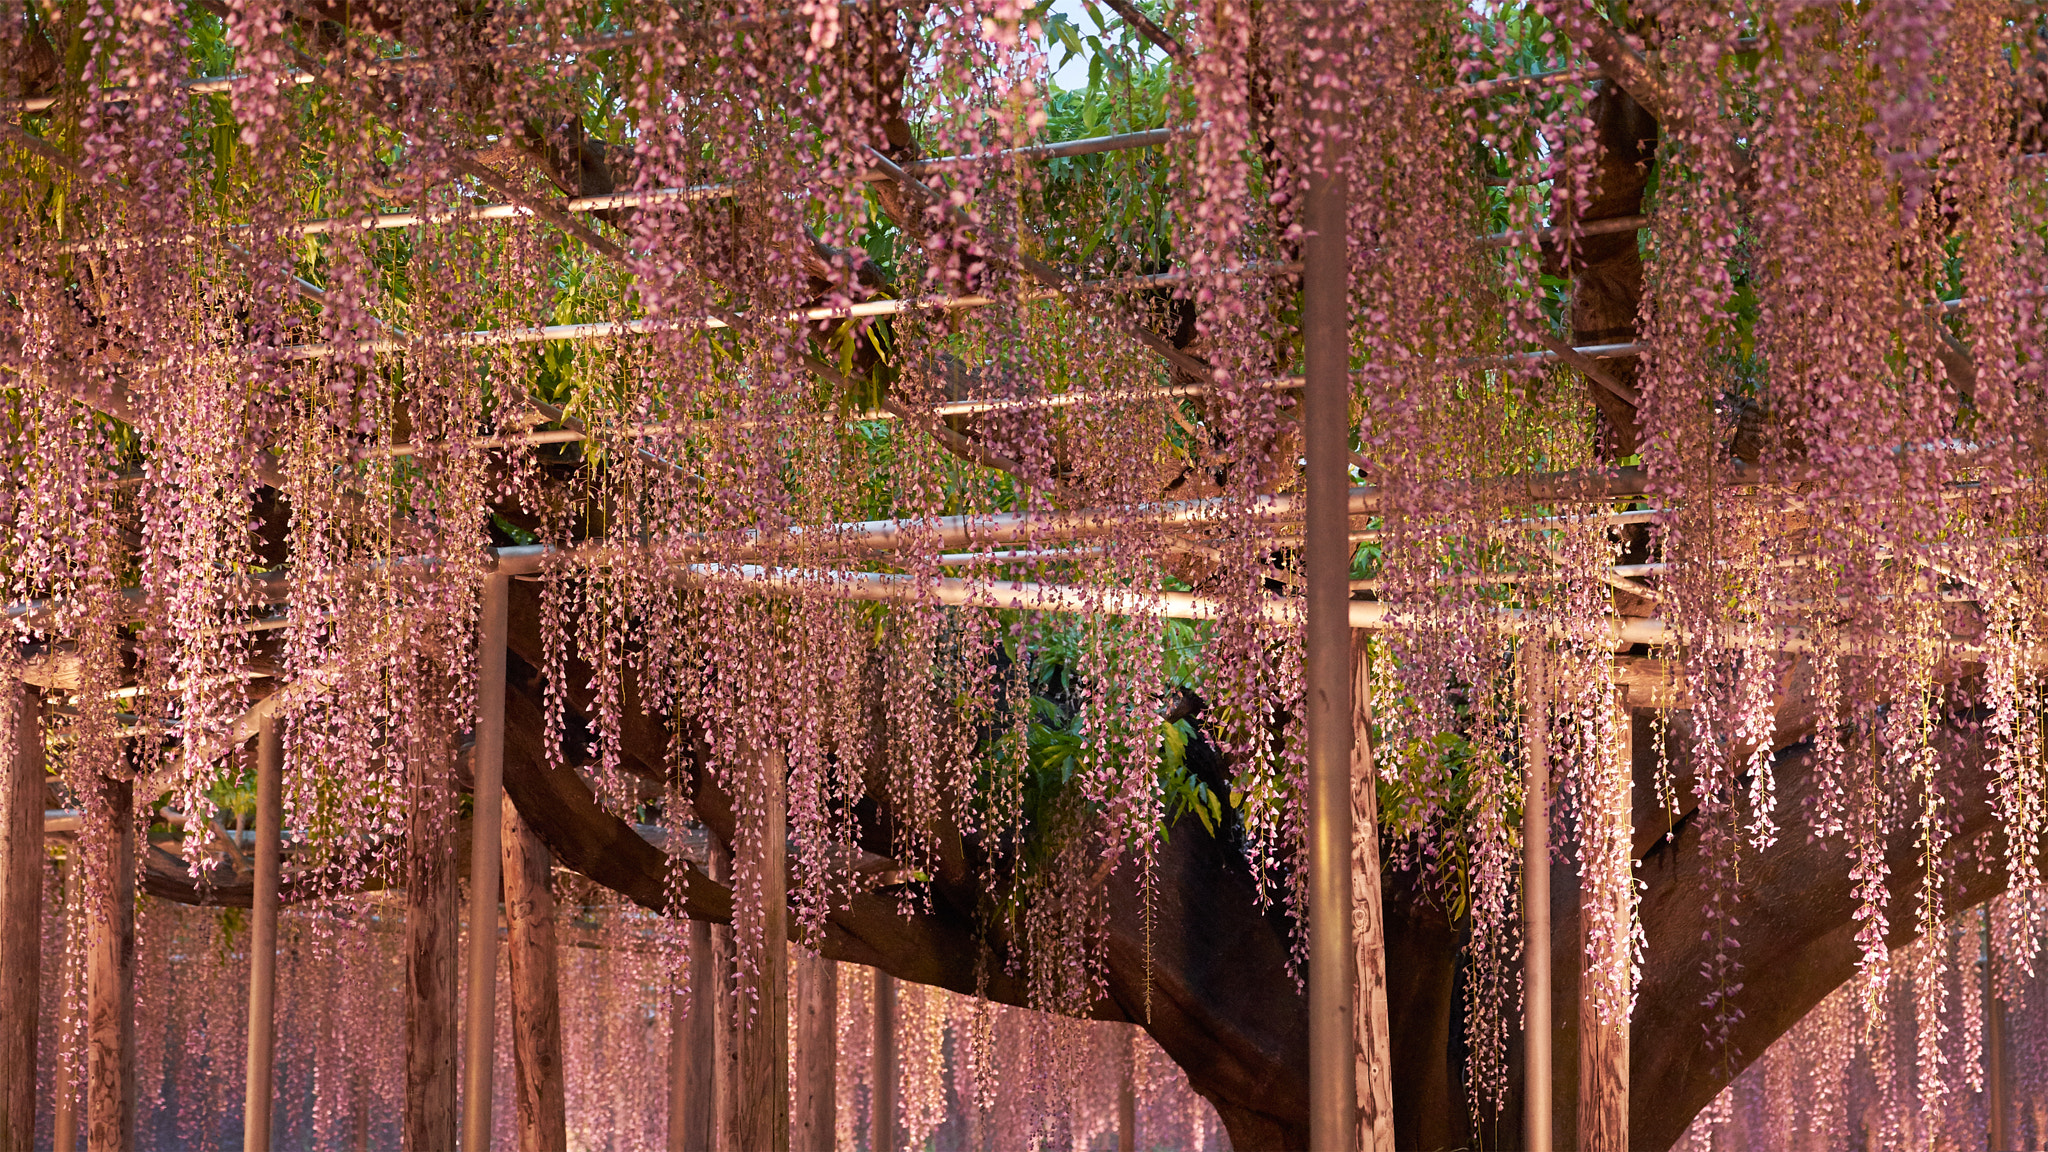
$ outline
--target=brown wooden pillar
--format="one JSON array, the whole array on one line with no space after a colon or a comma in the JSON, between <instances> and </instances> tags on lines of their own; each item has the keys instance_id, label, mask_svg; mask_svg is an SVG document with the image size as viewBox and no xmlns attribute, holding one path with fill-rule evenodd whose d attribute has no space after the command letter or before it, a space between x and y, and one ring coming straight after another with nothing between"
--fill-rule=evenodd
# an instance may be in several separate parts
<instances>
[{"instance_id":1,"label":"brown wooden pillar","mask_svg":"<svg viewBox=\"0 0 2048 1152\"><path fill-rule=\"evenodd\" d=\"M134 986L135 945L134 802L132 781L100 778L89 785L97 794L85 805L86 819L80 833L81 843L88 845L87 974L86 1144L89 1152L130 1152L135 1146L136 1093L135 1084Z\"/></svg>"},{"instance_id":2,"label":"brown wooden pillar","mask_svg":"<svg viewBox=\"0 0 2048 1152\"><path fill-rule=\"evenodd\" d=\"M756 997L739 1014L737 1042L738 1091L734 1116L734 1152L789 1152L790 1125L786 863L786 766L780 751L764 754L757 785L762 791L758 825L741 842L754 857L762 899L762 929L758 940L737 942L742 950L756 950L746 967L756 975Z\"/></svg>"},{"instance_id":3,"label":"brown wooden pillar","mask_svg":"<svg viewBox=\"0 0 2048 1152\"><path fill-rule=\"evenodd\" d=\"M457 1147L457 1075L458 1011L457 958L459 935L458 879L453 849L457 821L448 752L437 746L422 751L420 741L409 769L411 791L406 836L407 867L405 1068L406 1091L402 1114L402 1139L405 1152L450 1152Z\"/></svg>"},{"instance_id":4,"label":"brown wooden pillar","mask_svg":"<svg viewBox=\"0 0 2048 1152\"><path fill-rule=\"evenodd\" d=\"M5 697L0 703L0 722L8 726L0 744L6 751L4 786L0 786L0 1149L29 1148L35 1137L37 1038L40 1004L42 887L45 855L43 836L44 786L41 689L29 683L0 681Z\"/></svg>"},{"instance_id":5,"label":"brown wooden pillar","mask_svg":"<svg viewBox=\"0 0 2048 1152\"><path fill-rule=\"evenodd\" d=\"M797 1002L795 1053L797 1076L792 1093L791 1146L804 1152L824 1152L834 1147L836 1122L837 1012L837 964L833 961L803 949L797 955L795 978Z\"/></svg>"},{"instance_id":6,"label":"brown wooden pillar","mask_svg":"<svg viewBox=\"0 0 2048 1152\"><path fill-rule=\"evenodd\" d=\"M1610 721L1614 746L1604 749L1597 776L1596 802L1605 812L1581 815L1582 865L1579 961L1577 1146L1587 1152L1626 1152L1628 1145L1629 1056L1628 988L1606 977L1627 970L1633 882L1630 813L1632 781L1632 723L1618 688ZM1588 928L1595 916L1621 926L1619 937L1593 941Z\"/></svg>"},{"instance_id":7,"label":"brown wooden pillar","mask_svg":"<svg viewBox=\"0 0 2048 1152\"><path fill-rule=\"evenodd\" d=\"M564 1069L560 1015L554 904L551 887L551 859L547 849L521 817L509 796L501 796L504 903L508 927L507 953L515 1075L517 1135L519 1152L564 1152L567 1146Z\"/></svg>"},{"instance_id":8,"label":"brown wooden pillar","mask_svg":"<svg viewBox=\"0 0 2048 1152\"><path fill-rule=\"evenodd\" d=\"M1377 819L1377 779L1374 759L1369 634L1363 630L1351 631L1353 744L1351 753L1352 857L1352 919L1355 963L1356 1085L1358 1112L1356 1147L1364 1152L1395 1152L1395 1139L1391 1082L1391 1043L1386 970L1386 946Z\"/></svg>"},{"instance_id":9,"label":"brown wooden pillar","mask_svg":"<svg viewBox=\"0 0 2048 1152\"><path fill-rule=\"evenodd\" d=\"M688 939L687 997L679 989L671 996L670 1105L667 1152L713 1152L718 1124L718 1027L719 981L711 923L693 919L686 924Z\"/></svg>"},{"instance_id":10,"label":"brown wooden pillar","mask_svg":"<svg viewBox=\"0 0 2048 1152\"><path fill-rule=\"evenodd\" d=\"M873 1008L874 1012L872 1070L871 1152L896 1152L896 1134L897 1092L899 1073L896 1039L897 991L895 978L877 968L874 973Z\"/></svg>"}]
</instances>

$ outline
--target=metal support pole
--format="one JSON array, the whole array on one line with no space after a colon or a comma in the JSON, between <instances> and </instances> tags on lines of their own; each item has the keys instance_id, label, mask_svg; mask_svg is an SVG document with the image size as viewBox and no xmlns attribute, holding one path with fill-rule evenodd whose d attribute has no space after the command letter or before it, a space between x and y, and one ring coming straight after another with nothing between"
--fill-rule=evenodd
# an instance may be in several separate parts
<instances>
[{"instance_id":1,"label":"metal support pole","mask_svg":"<svg viewBox=\"0 0 2048 1152\"><path fill-rule=\"evenodd\" d=\"M35 1136L37 1043L41 964L41 914L45 859L43 835L44 785L41 689L25 682L0 681L6 697L1 718L11 729L0 743L11 750L0 770L5 772L4 793L0 793L0 916L0 1022L0 1148L30 1148Z\"/></svg>"},{"instance_id":2,"label":"metal support pole","mask_svg":"<svg viewBox=\"0 0 2048 1152\"><path fill-rule=\"evenodd\" d=\"M282 782L283 756L279 723L274 713L263 717L258 731L255 862L251 921L248 1025L243 1143L244 1152L268 1152L271 1146L274 1075L276 957L281 866Z\"/></svg>"},{"instance_id":3,"label":"metal support pole","mask_svg":"<svg viewBox=\"0 0 2048 1152\"><path fill-rule=\"evenodd\" d=\"M1137 1040L1136 1026L1120 1037L1118 1098L1117 1107L1117 1152L1136 1152L1135 1047Z\"/></svg>"},{"instance_id":4,"label":"metal support pole","mask_svg":"<svg viewBox=\"0 0 2048 1152\"><path fill-rule=\"evenodd\" d=\"M1352 1147L1357 1119L1353 1016L1350 762L1352 739L1349 598L1351 544L1348 538L1349 451L1350 427L1347 186L1339 165L1339 132L1326 137L1323 156L1309 178L1302 219L1305 230L1302 316L1305 380L1303 423L1307 474L1304 570L1306 585L1306 742L1309 803L1309 942L1310 1148L1325 1152Z\"/></svg>"},{"instance_id":5,"label":"metal support pole","mask_svg":"<svg viewBox=\"0 0 2048 1152\"><path fill-rule=\"evenodd\" d=\"M897 992L894 977L877 968L874 973L873 1026L871 1137L870 1152L895 1152L896 1093L898 1074L895 1028Z\"/></svg>"},{"instance_id":6,"label":"metal support pole","mask_svg":"<svg viewBox=\"0 0 2048 1152\"><path fill-rule=\"evenodd\" d=\"M1523 644L1520 670L1525 763L1524 860L1523 864L1525 1029L1524 1140L1525 1152L1550 1152L1552 1145L1552 1047L1551 962L1547 718L1547 693L1540 641L1531 639Z\"/></svg>"},{"instance_id":7,"label":"metal support pole","mask_svg":"<svg viewBox=\"0 0 2048 1152\"><path fill-rule=\"evenodd\" d=\"M501 872L501 812L509 577L493 573L484 580L480 608L476 718L474 741L471 870L468 953L468 1000L466 1004L462 1152L487 1152L491 1141L497 944Z\"/></svg>"},{"instance_id":8,"label":"metal support pole","mask_svg":"<svg viewBox=\"0 0 2048 1152\"><path fill-rule=\"evenodd\" d=\"M1985 954L1982 977L1985 1030L1987 1145L1990 1152L2007 1152L2017 1146L2010 1139L2008 1127L2008 1066L2004 1004L1996 993L1989 907L1983 909Z\"/></svg>"}]
</instances>

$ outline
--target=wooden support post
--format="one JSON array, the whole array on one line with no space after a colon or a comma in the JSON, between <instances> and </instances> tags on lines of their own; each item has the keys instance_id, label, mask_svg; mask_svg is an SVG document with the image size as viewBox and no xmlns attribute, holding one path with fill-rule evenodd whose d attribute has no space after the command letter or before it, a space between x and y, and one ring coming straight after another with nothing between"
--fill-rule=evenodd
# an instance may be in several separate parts
<instances>
[{"instance_id":1,"label":"wooden support post","mask_svg":"<svg viewBox=\"0 0 2048 1152\"><path fill-rule=\"evenodd\" d=\"M1616 688L1609 718L1612 742L1599 761L1596 805L1601 811L1581 814L1582 862L1579 960L1577 1146L1587 1152L1628 1152L1629 1053L1628 987L1609 978L1628 971L1629 927L1633 915L1632 790L1632 722L1620 688ZM1596 940L1589 930L1594 918L1619 926L1620 934Z\"/></svg>"},{"instance_id":2,"label":"wooden support post","mask_svg":"<svg viewBox=\"0 0 2048 1152\"><path fill-rule=\"evenodd\" d=\"M509 928L507 948L515 1077L518 1152L565 1152L567 1146L564 1067L559 1002L554 903L551 888L551 859L547 849L520 815L509 796L501 796L504 905Z\"/></svg>"},{"instance_id":3,"label":"wooden support post","mask_svg":"<svg viewBox=\"0 0 2048 1152\"><path fill-rule=\"evenodd\" d=\"M835 1146L837 1041L837 962L801 949L796 962L795 985L797 997L795 1055L797 1078L792 1091L791 1147L803 1150L830 1150Z\"/></svg>"},{"instance_id":4,"label":"wooden support post","mask_svg":"<svg viewBox=\"0 0 2048 1152\"><path fill-rule=\"evenodd\" d=\"M1303 432L1306 461L1306 500L1303 571L1306 584L1305 700L1308 887L1309 1131L1311 1147L1325 1151L1352 1147L1358 1122L1353 994L1351 751L1349 585L1352 551L1348 521L1351 397L1349 366L1348 191L1342 168L1341 131L1322 133L1323 156L1308 176L1302 221L1305 231L1301 324L1304 340Z\"/></svg>"},{"instance_id":5,"label":"wooden support post","mask_svg":"<svg viewBox=\"0 0 2048 1152\"><path fill-rule=\"evenodd\" d=\"M1117 1152L1136 1152L1135 1047L1138 1029L1134 1026L1120 1037L1118 1068L1119 1076L1117 1111Z\"/></svg>"},{"instance_id":6,"label":"wooden support post","mask_svg":"<svg viewBox=\"0 0 2048 1152\"><path fill-rule=\"evenodd\" d=\"M69 944L69 935L77 924L83 869L78 858L76 843L58 863L63 904L62 915L64 946L60 955L60 974L56 984L58 1003L55 1015L57 1030L57 1056L53 1079L53 1152L76 1152L79 1128L77 1079L78 1055L75 1032L66 1019L80 979Z\"/></svg>"},{"instance_id":7,"label":"wooden support post","mask_svg":"<svg viewBox=\"0 0 2048 1152\"><path fill-rule=\"evenodd\" d=\"M0 1149L29 1148L35 1139L37 1043L41 965L41 920L44 859L43 814L45 808L41 690L30 683L0 681L5 693L0 723L7 726L0 745L6 751L4 786L0 786Z\"/></svg>"},{"instance_id":8,"label":"wooden support post","mask_svg":"<svg viewBox=\"0 0 2048 1152\"><path fill-rule=\"evenodd\" d=\"M281 869L283 751L278 720L274 713L262 718L257 737L254 892L252 897L243 1145L244 1152L268 1152L271 1147L274 1072L276 957Z\"/></svg>"},{"instance_id":9,"label":"wooden support post","mask_svg":"<svg viewBox=\"0 0 2048 1152\"><path fill-rule=\"evenodd\" d=\"M742 949L757 950L747 967L756 975L756 997L742 1009L737 1039L739 1080L733 1145L735 1152L788 1152L790 1133L786 863L786 761L778 750L761 756L761 814L745 848L754 854L762 901L762 925L759 940L741 943Z\"/></svg>"},{"instance_id":10,"label":"wooden support post","mask_svg":"<svg viewBox=\"0 0 2048 1152\"><path fill-rule=\"evenodd\" d=\"M708 921L688 921L688 997L677 991L671 996L670 1105L667 1152L713 1152L718 1124L718 1021L719 985L712 926Z\"/></svg>"},{"instance_id":11,"label":"wooden support post","mask_svg":"<svg viewBox=\"0 0 2048 1152\"><path fill-rule=\"evenodd\" d=\"M88 821L80 832L81 842L91 842L87 908L86 1141L88 1152L128 1152L135 1147L136 1091L134 1013L135 932L134 794L132 782L101 777L89 785L97 793L86 806Z\"/></svg>"},{"instance_id":12,"label":"wooden support post","mask_svg":"<svg viewBox=\"0 0 2048 1152\"><path fill-rule=\"evenodd\" d=\"M1523 886L1524 922L1524 1147L1527 1152L1550 1152L1552 1145L1552 1006L1550 1002L1550 887L1547 725L1548 721L1546 669L1540 640L1525 639L1521 649L1519 673L1525 758L1525 788Z\"/></svg>"},{"instance_id":13,"label":"wooden support post","mask_svg":"<svg viewBox=\"0 0 2048 1152\"><path fill-rule=\"evenodd\" d=\"M896 1120L899 1071L895 1029L897 993L895 978L877 968L874 972L871 1125L870 1152L896 1152Z\"/></svg>"},{"instance_id":14,"label":"wooden support post","mask_svg":"<svg viewBox=\"0 0 2048 1152\"><path fill-rule=\"evenodd\" d=\"M1395 1136L1391 1083L1391 1044L1386 967L1386 946L1377 819L1377 780L1372 739L1373 710L1371 697L1370 634L1361 629L1351 632L1352 682L1351 822L1352 826L1351 912L1354 936L1356 1036L1354 1053L1358 1115L1356 1146L1362 1152L1395 1152Z\"/></svg>"},{"instance_id":15,"label":"wooden support post","mask_svg":"<svg viewBox=\"0 0 2048 1152\"><path fill-rule=\"evenodd\" d=\"M493 574L484 580L480 602L476 719L474 731L471 871L462 1135L462 1152L489 1152L492 1128L492 1084L495 1062L495 1003L500 884L502 769L503 763L509 576Z\"/></svg>"},{"instance_id":16,"label":"wooden support post","mask_svg":"<svg viewBox=\"0 0 2048 1152\"><path fill-rule=\"evenodd\" d=\"M446 1152L457 1147L457 1023L458 879L451 849L456 822L448 753L421 740L409 767L411 794L407 817L405 1097L402 1113L402 1145L406 1152Z\"/></svg>"}]
</instances>

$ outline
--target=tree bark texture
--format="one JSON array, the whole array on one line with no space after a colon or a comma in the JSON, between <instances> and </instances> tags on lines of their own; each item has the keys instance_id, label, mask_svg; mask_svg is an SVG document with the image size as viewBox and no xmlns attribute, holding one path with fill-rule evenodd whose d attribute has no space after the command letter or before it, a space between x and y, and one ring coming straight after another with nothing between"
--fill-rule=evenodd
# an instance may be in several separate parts
<instances>
[{"instance_id":1,"label":"tree bark texture","mask_svg":"<svg viewBox=\"0 0 2048 1152\"><path fill-rule=\"evenodd\" d=\"M407 866L405 1067L406 1089L402 1120L405 1152L450 1152L457 1147L457 1096L459 889L453 845L457 824L449 758L445 751L420 740L409 767L411 792L406 835Z\"/></svg>"},{"instance_id":2,"label":"tree bark texture","mask_svg":"<svg viewBox=\"0 0 2048 1152\"><path fill-rule=\"evenodd\" d=\"M746 970L753 973L755 997L741 1001L737 1036L739 1091L735 1105L734 1152L788 1152L790 1145L789 1023L786 875L786 766L781 752L772 750L760 754L756 786L760 788L758 822L742 838L740 848L750 854L760 887L762 903L761 931L757 940L736 940Z\"/></svg>"},{"instance_id":3,"label":"tree bark texture","mask_svg":"<svg viewBox=\"0 0 2048 1152\"><path fill-rule=\"evenodd\" d=\"M1351 751L1352 853L1352 924L1355 961L1354 1006L1356 1023L1355 1068L1358 1115L1356 1146L1362 1152L1395 1152L1391 1041L1388 1004L1386 939L1377 812L1377 780L1373 745L1369 634L1361 630L1351 633L1353 746Z\"/></svg>"},{"instance_id":4,"label":"tree bark texture","mask_svg":"<svg viewBox=\"0 0 2048 1152\"><path fill-rule=\"evenodd\" d=\"M551 858L546 848L523 820L509 798L501 797L502 878L508 931L507 952L515 1078L517 1139L520 1152L567 1152L565 1086L559 1001L554 901L551 886Z\"/></svg>"},{"instance_id":5,"label":"tree bark texture","mask_svg":"<svg viewBox=\"0 0 2048 1152\"><path fill-rule=\"evenodd\" d=\"M1617 828L1593 847L1581 846L1587 874L1581 881L1578 1018L1577 1132L1574 1146L1590 1152L1628 1152L1629 1064L1628 988L1618 986L1608 977L1627 970L1630 939L1625 930L1632 913L1633 860L1628 828ZM1626 821L1630 810L1631 725L1624 706L1616 703L1621 712L1613 726L1618 746L1606 750L1597 803L1613 820ZM1587 930L1595 914L1625 929L1622 935L1597 939ZM1595 871L1604 873L1604 883L1590 882ZM1591 821L1582 817L1582 837Z\"/></svg>"},{"instance_id":6,"label":"tree bark texture","mask_svg":"<svg viewBox=\"0 0 2048 1152\"><path fill-rule=\"evenodd\" d=\"M795 1061L798 1076L792 1087L791 1147L806 1152L829 1150L835 1146L838 995L836 962L800 948L795 961L796 1016Z\"/></svg>"},{"instance_id":7,"label":"tree bark texture","mask_svg":"<svg viewBox=\"0 0 2048 1152\"><path fill-rule=\"evenodd\" d=\"M135 1146L136 1094L134 1011L135 938L134 925L135 898L134 877L135 813L132 781L99 778L91 785L97 793L86 806L88 818L80 839L89 842L87 933L87 1025L86 1141L88 1152L130 1152Z\"/></svg>"},{"instance_id":8,"label":"tree bark texture","mask_svg":"<svg viewBox=\"0 0 2048 1152\"><path fill-rule=\"evenodd\" d=\"M0 749L4 754L5 787L0 787L0 1149L28 1148L35 1135L37 1038L41 969L41 920L45 854L43 840L44 782L41 689L29 683L0 681L5 693Z\"/></svg>"}]
</instances>

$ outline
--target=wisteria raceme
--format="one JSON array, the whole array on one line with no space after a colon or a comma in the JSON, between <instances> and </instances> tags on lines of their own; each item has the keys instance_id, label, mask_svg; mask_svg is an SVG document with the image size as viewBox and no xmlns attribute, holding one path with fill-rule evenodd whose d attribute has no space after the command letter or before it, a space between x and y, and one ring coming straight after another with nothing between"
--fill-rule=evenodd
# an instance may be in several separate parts
<instances>
[{"instance_id":1,"label":"wisteria raceme","mask_svg":"<svg viewBox=\"0 0 2048 1152\"><path fill-rule=\"evenodd\" d=\"M592 1146L661 1144L669 996L716 999L740 1028L764 1011L782 908L801 947L918 975L902 1002L900 1129L909 1144L1085 1147L1111 1127L1120 1075L1173 1142L1306 1138L1257 1096L1300 1071L1247 1034L1304 1023L1311 843L1307 682L1305 300L1311 187L1343 196L1350 626L1370 630L1371 764L1391 919L1447 992L1428 1027L1459 1036L1457 1069L1398 1070L1467 1105L1428 1140L1460 1146L1518 1107L1523 961L1552 942L1523 939L1527 781L1544 782L1577 983L1609 1026L1659 996L1720 1072L1690 1140L1856 1124L1888 1141L1937 1142L1965 1123L1947 1103L1986 1089L1985 1014L2033 1012L2047 819L2048 75L2038 14L2002 0L1935 2L1136 3L887 0L338 5L0 2L0 603L10 634L0 678L42 700L50 833L80 891L61 939L71 963L137 887L192 904L250 903L259 732L281 734L287 942L304 943L280 1124L310 1145L379 1136L403 1092L390 1051L397 909L374 892L448 883L487 794L477 752L505 734L505 790L552 854L561 891L572 1126ZM156 901L141 912L139 1051L148 1132L191 1145L219 1139L238 1061L241 922ZM1829 934L1855 956L1807 965L1861 999L1778 1021L1769 961ZM857 978L842 983L841 1145L866 1141L863 1047ZM722 924L715 987L688 986L690 915ZM504 654L483 646L487 586L509 604ZM1226 990L1188 940L1240 949ZM1240 1042L1273 1068L1204 1063L1208 1046ZM1991 945L1955 928L1991 890ZM1778 898L1820 911L1798 926L1745 905ZM81 1034L72 975L51 1033Z\"/></svg>"}]
</instances>

